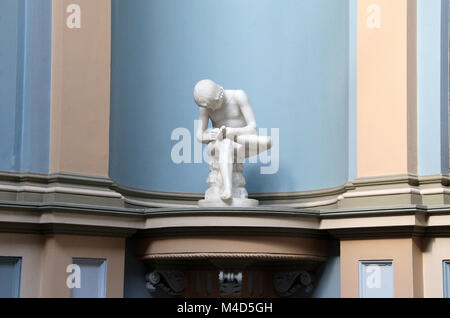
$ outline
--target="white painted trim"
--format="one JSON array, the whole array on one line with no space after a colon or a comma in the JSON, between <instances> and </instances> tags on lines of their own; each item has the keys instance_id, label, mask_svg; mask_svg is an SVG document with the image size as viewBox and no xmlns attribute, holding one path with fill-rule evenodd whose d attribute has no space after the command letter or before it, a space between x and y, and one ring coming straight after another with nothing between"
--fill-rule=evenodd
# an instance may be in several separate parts
<instances>
[{"instance_id":1,"label":"white painted trim","mask_svg":"<svg viewBox=\"0 0 450 318\"><path fill-rule=\"evenodd\" d=\"M338 196L337 198L328 200L306 202L298 203L276 204L269 204L264 206L278 206L294 208L304 208L325 206L334 204L347 198L371 197L380 196L394 195L405 194L426 195L445 194L450 194L450 190L443 188L437 188L425 189L421 190L416 188L400 188L396 189L374 190L365 191L361 191L347 192Z\"/></svg>"},{"instance_id":2,"label":"white painted trim","mask_svg":"<svg viewBox=\"0 0 450 318\"><path fill-rule=\"evenodd\" d=\"M290 203L282 204L278 203L274 204L266 204L261 206L269 207L273 207L296 208L307 208L325 206L335 204L340 200L337 198L335 199L326 200L318 201L305 202L297 203ZM124 201L130 204L152 208L187 208L198 207L198 205L176 204L165 203L157 202L151 202L147 201L135 200L124 197Z\"/></svg>"},{"instance_id":3,"label":"white painted trim","mask_svg":"<svg viewBox=\"0 0 450 318\"><path fill-rule=\"evenodd\" d=\"M421 194L423 195L427 195L444 194L450 194L450 190L449 189L441 188L436 188L434 189L427 189L421 190Z\"/></svg>"},{"instance_id":4,"label":"white painted trim","mask_svg":"<svg viewBox=\"0 0 450 318\"><path fill-rule=\"evenodd\" d=\"M151 208L187 208L198 207L198 205L191 205L175 204L156 202L151 202L147 201L135 200L124 197L123 196L123 200L127 203L134 205L141 206L143 206Z\"/></svg>"},{"instance_id":5,"label":"white painted trim","mask_svg":"<svg viewBox=\"0 0 450 318\"><path fill-rule=\"evenodd\" d=\"M414 188L399 188L397 189L376 190L362 191L357 191L353 192L345 193L341 196L344 198L367 197L376 196L392 195L405 194L414 194L419 195L421 194L421 190Z\"/></svg>"},{"instance_id":6,"label":"white painted trim","mask_svg":"<svg viewBox=\"0 0 450 318\"><path fill-rule=\"evenodd\" d=\"M367 197L380 196L391 195L406 194L425 195L446 194L450 194L450 190L443 188L438 188L422 189L422 190L415 188L400 188L396 189L375 190L365 191L359 191L344 193L339 200L346 198Z\"/></svg>"},{"instance_id":7,"label":"white painted trim","mask_svg":"<svg viewBox=\"0 0 450 318\"><path fill-rule=\"evenodd\" d=\"M72 194L94 196L117 198L121 199L124 197L119 193L114 191L110 191L94 190L80 188L62 187L47 187L25 186L1 185L0 186L0 191L17 192L26 192L46 194L53 193Z\"/></svg>"},{"instance_id":8,"label":"white painted trim","mask_svg":"<svg viewBox=\"0 0 450 318\"><path fill-rule=\"evenodd\" d=\"M296 203L276 204L267 204L262 206L265 206L276 207L276 206L292 208L307 208L325 206L335 204L339 202L340 200L340 195L338 198L326 200Z\"/></svg>"}]
</instances>

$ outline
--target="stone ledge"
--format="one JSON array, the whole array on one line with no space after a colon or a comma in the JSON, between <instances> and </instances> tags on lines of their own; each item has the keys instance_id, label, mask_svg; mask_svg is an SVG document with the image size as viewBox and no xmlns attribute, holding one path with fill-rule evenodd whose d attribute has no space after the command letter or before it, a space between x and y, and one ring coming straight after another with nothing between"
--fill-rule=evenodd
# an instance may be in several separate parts
<instances>
[{"instance_id":1,"label":"stone ledge","mask_svg":"<svg viewBox=\"0 0 450 318\"><path fill-rule=\"evenodd\" d=\"M47 175L27 173L14 173L0 172L0 200L6 201L29 202L47 202L84 204L120 208L138 209L161 208L196 208L199 200L203 199L203 194L150 191L137 189L118 185L108 178L66 174L55 174ZM445 205L450 204L450 179L448 175L417 176L411 175L393 175L370 178L362 178L338 187L309 191L256 194L250 194L249 198L258 200L261 207L270 207L280 209L291 209L332 210L339 211L345 209L385 206L428 205Z\"/></svg>"},{"instance_id":2,"label":"stone ledge","mask_svg":"<svg viewBox=\"0 0 450 318\"><path fill-rule=\"evenodd\" d=\"M118 235L129 236L136 233L142 237L184 235L220 233L222 235L233 235L241 233L252 236L262 233L273 236L282 236L319 238L331 235L337 236L352 233L360 235L372 235L376 232L388 235L450 235L450 205L434 206L414 205L357 209L325 210L321 211L290 209L279 209L271 207L247 208L219 208L137 209L107 207L62 203L38 203L7 201L0 201L0 231L13 232L32 232L43 233L58 232L89 233L93 235Z\"/></svg>"}]
</instances>

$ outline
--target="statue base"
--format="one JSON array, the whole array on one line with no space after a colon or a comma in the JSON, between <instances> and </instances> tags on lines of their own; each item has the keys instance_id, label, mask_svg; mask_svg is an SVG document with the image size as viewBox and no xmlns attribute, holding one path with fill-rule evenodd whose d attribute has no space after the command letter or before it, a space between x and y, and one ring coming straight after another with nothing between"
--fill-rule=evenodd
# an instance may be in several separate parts
<instances>
[{"instance_id":1,"label":"statue base","mask_svg":"<svg viewBox=\"0 0 450 318\"><path fill-rule=\"evenodd\" d=\"M259 201L252 199L247 199L233 198L230 200L226 201L220 200L222 199L210 200L200 200L198 203L199 207L258 207L259 205Z\"/></svg>"}]
</instances>

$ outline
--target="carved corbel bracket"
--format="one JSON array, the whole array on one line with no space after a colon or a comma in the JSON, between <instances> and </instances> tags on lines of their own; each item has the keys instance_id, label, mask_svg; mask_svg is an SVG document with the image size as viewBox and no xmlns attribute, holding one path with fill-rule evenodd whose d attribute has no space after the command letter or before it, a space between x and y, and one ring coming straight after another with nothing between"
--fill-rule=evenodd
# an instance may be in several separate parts
<instances>
[{"instance_id":1,"label":"carved corbel bracket","mask_svg":"<svg viewBox=\"0 0 450 318\"><path fill-rule=\"evenodd\" d=\"M185 276L183 272L177 271L154 271L145 275L146 285L147 290L151 293L155 293L158 289L163 291L169 295L174 296L179 296L185 289Z\"/></svg>"},{"instance_id":2,"label":"carved corbel bracket","mask_svg":"<svg viewBox=\"0 0 450 318\"><path fill-rule=\"evenodd\" d=\"M287 297L291 296L300 290L306 294L310 294L313 290L314 286L313 285L314 280L314 276L310 273L306 271L297 271L293 272L282 272L274 274L274 286L276 293L282 297Z\"/></svg>"}]
</instances>

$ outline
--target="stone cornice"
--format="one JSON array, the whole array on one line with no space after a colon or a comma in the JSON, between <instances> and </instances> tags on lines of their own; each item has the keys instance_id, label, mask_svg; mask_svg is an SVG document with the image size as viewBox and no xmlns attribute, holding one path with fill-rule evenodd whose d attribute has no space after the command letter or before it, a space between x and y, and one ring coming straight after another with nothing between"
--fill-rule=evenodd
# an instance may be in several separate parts
<instances>
[{"instance_id":1,"label":"stone cornice","mask_svg":"<svg viewBox=\"0 0 450 318\"><path fill-rule=\"evenodd\" d=\"M324 257L319 255L306 255L286 254L254 253L187 253L185 254L156 254L150 255L145 257L146 260L186 260L217 259L223 260L226 259L250 259L254 260L277 261L281 260L286 261L300 261L307 260L311 261L311 257L314 257L314 261L326 261L328 257Z\"/></svg>"},{"instance_id":2,"label":"stone cornice","mask_svg":"<svg viewBox=\"0 0 450 318\"><path fill-rule=\"evenodd\" d=\"M397 184L408 184L414 186L419 185L419 180L418 176L410 174L402 174L398 175L389 175L385 176L369 177L359 178L351 182L355 187L370 186L382 185Z\"/></svg>"},{"instance_id":3,"label":"stone cornice","mask_svg":"<svg viewBox=\"0 0 450 318\"><path fill-rule=\"evenodd\" d=\"M140 232L140 236L189 235L194 234L207 236L212 234L229 235L245 234L250 235L293 236L324 238L330 234L339 237L360 237L429 235L450 236L450 206L428 206L416 205L397 207L386 207L358 209L313 211L305 210L266 208L268 207L240 209L235 208L205 209L196 208L186 209L142 209L103 207L76 204L40 203L24 203L0 201L0 232L49 233L83 233L87 235L128 236Z\"/></svg>"},{"instance_id":4,"label":"stone cornice","mask_svg":"<svg viewBox=\"0 0 450 318\"><path fill-rule=\"evenodd\" d=\"M45 185L56 183L61 183L81 185L90 186L111 187L113 185L113 181L111 179L103 177L89 176L74 174L62 173L48 174L28 173L0 172L0 181L7 181L19 183L36 183L40 184Z\"/></svg>"},{"instance_id":5,"label":"stone cornice","mask_svg":"<svg viewBox=\"0 0 450 318\"><path fill-rule=\"evenodd\" d=\"M374 198L380 202L370 203L366 206L382 206L384 201L390 201L384 204L388 206L411 204L440 204L446 201L446 196L450 195L450 179L448 175L417 176L409 175L396 175L367 178L360 178L341 186L311 191L306 191L271 193L259 193L249 194L250 198L260 200L260 206L267 206L285 209L332 209L337 210L354 207L366 207L354 199L365 198ZM196 204L197 200L202 199L202 194L188 193L174 193L138 190L114 184L111 188L124 195L125 201L133 206L172 208L181 208ZM399 198L397 203L395 197Z\"/></svg>"},{"instance_id":6,"label":"stone cornice","mask_svg":"<svg viewBox=\"0 0 450 318\"><path fill-rule=\"evenodd\" d=\"M340 187L304 192L257 194L251 196L260 200L262 204L257 208L198 208L195 204L203 195L192 193L175 193L148 191L119 186L108 179L65 174L40 175L33 174L0 173L0 222L2 231L17 231L58 232L82 231L86 232L128 236L136 232L148 235L203 233L208 236L208 228L230 236L243 231L248 233L265 232L271 235L312 236L321 237L331 234L336 236L360 235L387 232L401 234L433 233L437 235L447 235L450 222L449 175L423 176L402 175L359 179Z\"/></svg>"},{"instance_id":7,"label":"stone cornice","mask_svg":"<svg viewBox=\"0 0 450 318\"><path fill-rule=\"evenodd\" d=\"M204 195L199 193L191 193L169 192L157 191L145 190L124 186L114 183L111 185L111 189L112 189L123 194L124 195L128 195L135 198L150 199L168 200L187 201L197 201L202 199Z\"/></svg>"},{"instance_id":8,"label":"stone cornice","mask_svg":"<svg viewBox=\"0 0 450 318\"><path fill-rule=\"evenodd\" d=\"M250 194L250 197L259 200L261 206L274 207L278 209L331 209L338 210L348 208L358 208L387 205L424 204L444 204L450 193L450 179L448 175L418 176L412 175L393 175L369 178L361 178L340 186L320 190L276 193ZM128 206L132 208L183 208L196 207L197 201L202 198L204 194L149 191L119 185L107 178L67 174L55 174L45 175L41 174L0 172L0 200L5 199L9 200L16 193L17 201L55 202L82 203L86 200L80 197L97 198L97 205L121 207ZM379 202L362 203L360 198L373 198ZM33 194L32 199L20 197Z\"/></svg>"}]
</instances>

